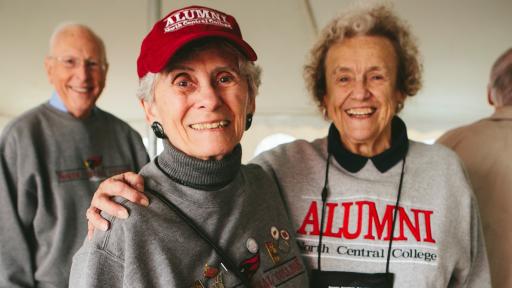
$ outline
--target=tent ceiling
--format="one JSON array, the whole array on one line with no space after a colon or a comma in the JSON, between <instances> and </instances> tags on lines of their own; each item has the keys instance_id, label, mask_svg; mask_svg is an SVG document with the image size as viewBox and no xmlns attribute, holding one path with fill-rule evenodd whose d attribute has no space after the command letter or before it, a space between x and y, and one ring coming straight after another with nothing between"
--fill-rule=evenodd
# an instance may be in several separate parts
<instances>
[{"instance_id":1,"label":"tent ceiling","mask_svg":"<svg viewBox=\"0 0 512 288\"><path fill-rule=\"evenodd\" d=\"M81 1L75 0L18 1L0 0L0 35L2 40L0 73L2 80L2 103L0 107L0 128L9 119L46 100L51 92L51 86L47 82L43 66L43 61L51 32L58 23L65 21L81 22L90 26L100 34L106 42L110 65L107 86L99 102L99 106L121 117L142 130L144 119L134 95L137 83L135 61L141 40L148 28L148 1L98 0ZM512 37L509 30L512 25L512 18L508 15L512 8L512 1L506 0L481 1L475 0L459 0L449 1L395 0L395 7L399 14L409 22L420 43L425 65L424 89L415 97L407 102L403 115L410 127L424 131L443 130L478 118L490 113L491 109L486 105L485 90L489 68L493 60L512 43ZM298 119L309 119L316 116L316 109L305 90L302 78L302 67L315 37L315 32L307 11L308 2L295 0L267 1L248 1L213 0L192 2L223 10L236 16L240 23L244 36L259 54L259 63L264 70L262 87L257 102L258 117L294 117ZM319 28L323 26L333 16L353 1L328 0L316 1L310 0L309 5ZM162 10L166 12L178 7L189 5L191 1L162 1Z\"/></svg>"}]
</instances>

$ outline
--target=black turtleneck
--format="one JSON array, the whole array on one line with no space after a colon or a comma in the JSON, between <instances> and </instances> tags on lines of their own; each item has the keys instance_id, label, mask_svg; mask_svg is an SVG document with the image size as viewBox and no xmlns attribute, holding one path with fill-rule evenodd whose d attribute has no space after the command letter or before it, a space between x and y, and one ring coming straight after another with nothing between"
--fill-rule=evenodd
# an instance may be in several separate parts
<instances>
[{"instance_id":1,"label":"black turtleneck","mask_svg":"<svg viewBox=\"0 0 512 288\"><path fill-rule=\"evenodd\" d=\"M198 189L209 190L215 190L225 186L233 180L237 175L241 165L241 159L242 151L239 143L232 152L224 157L220 160L204 160L192 157L185 154L166 142L164 142L164 151L154 160L157 167L165 174L174 181L183 185Z\"/></svg>"},{"instance_id":2,"label":"black turtleneck","mask_svg":"<svg viewBox=\"0 0 512 288\"><path fill-rule=\"evenodd\" d=\"M399 117L395 116L392 120L392 128L391 147L379 154L372 157L367 157L352 153L343 146L340 135L334 124L331 124L328 135L328 151L334 156L336 160L343 168L352 173L356 173L364 167L368 160L371 160L377 169L382 173L386 172L404 158L407 152L409 144L407 134L407 130L404 122Z\"/></svg>"}]
</instances>

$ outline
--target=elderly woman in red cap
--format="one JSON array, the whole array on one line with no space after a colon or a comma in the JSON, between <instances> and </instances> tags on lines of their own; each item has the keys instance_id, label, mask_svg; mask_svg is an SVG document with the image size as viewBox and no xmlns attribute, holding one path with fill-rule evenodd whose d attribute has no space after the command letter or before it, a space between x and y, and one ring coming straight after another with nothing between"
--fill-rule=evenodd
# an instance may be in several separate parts
<instances>
[{"instance_id":1,"label":"elderly woman in red cap","mask_svg":"<svg viewBox=\"0 0 512 288\"><path fill-rule=\"evenodd\" d=\"M241 148L239 143L245 130L249 129L255 108L255 99L260 81L260 71L253 63L257 57L254 51L242 38L238 25L232 16L206 7L193 6L173 11L156 23L143 42L137 64L140 83L137 94L156 136L164 139L165 150L139 172L144 177L146 193L151 203L147 209L119 199L129 210L131 217L125 221L115 221L111 218L111 229L106 232L97 232L91 241L87 241L74 257L69 287L233 287L242 285L248 287L307 287L307 277L286 211L276 185L260 167L255 165L241 165Z\"/></svg>"}]
</instances>

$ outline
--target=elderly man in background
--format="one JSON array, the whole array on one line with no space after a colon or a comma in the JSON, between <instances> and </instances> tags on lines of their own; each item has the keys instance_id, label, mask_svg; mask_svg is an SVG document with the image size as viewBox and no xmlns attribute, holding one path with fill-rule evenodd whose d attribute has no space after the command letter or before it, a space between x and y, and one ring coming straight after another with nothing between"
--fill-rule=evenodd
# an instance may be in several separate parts
<instances>
[{"instance_id":1,"label":"elderly man in background","mask_svg":"<svg viewBox=\"0 0 512 288\"><path fill-rule=\"evenodd\" d=\"M510 244L512 240L512 160L512 152L510 148L512 144L512 47L498 58L492 67L487 95L489 104L494 107L495 111L493 115L466 126L460 127L449 131L438 140L438 142L452 148L461 158L466 166L469 176L479 203L490 264L493 287L512 287L512 248Z\"/></svg>"},{"instance_id":2,"label":"elderly man in background","mask_svg":"<svg viewBox=\"0 0 512 288\"><path fill-rule=\"evenodd\" d=\"M100 181L123 171L138 171L148 160L140 135L121 120L94 106L104 87L108 66L103 41L88 27L77 24L66 24L58 27L51 37L49 53L44 62L48 78L55 90L50 100L21 115L6 126L0 139L0 232L0 287L67 287L72 256L80 246L86 234L86 220L83 216Z\"/></svg>"}]
</instances>

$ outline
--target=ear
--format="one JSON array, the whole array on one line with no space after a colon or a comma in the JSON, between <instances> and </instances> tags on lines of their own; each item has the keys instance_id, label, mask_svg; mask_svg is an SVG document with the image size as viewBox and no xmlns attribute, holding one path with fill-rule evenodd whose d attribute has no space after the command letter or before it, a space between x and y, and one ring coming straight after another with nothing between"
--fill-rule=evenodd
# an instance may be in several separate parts
<instances>
[{"instance_id":1,"label":"ear","mask_svg":"<svg viewBox=\"0 0 512 288\"><path fill-rule=\"evenodd\" d=\"M327 107L328 99L327 95L324 95L322 98L321 109L322 107L323 116L324 120L330 120L328 113Z\"/></svg>"},{"instance_id":2,"label":"ear","mask_svg":"<svg viewBox=\"0 0 512 288\"><path fill-rule=\"evenodd\" d=\"M154 102L149 102L144 100L140 100L140 103L145 112L146 120L148 124L151 124L155 121L159 121L158 110L157 112L156 106Z\"/></svg>"},{"instance_id":3,"label":"ear","mask_svg":"<svg viewBox=\"0 0 512 288\"><path fill-rule=\"evenodd\" d=\"M403 92L399 91L398 90L396 97L396 99L398 102L403 104L406 98L406 96Z\"/></svg>"},{"instance_id":4,"label":"ear","mask_svg":"<svg viewBox=\"0 0 512 288\"><path fill-rule=\"evenodd\" d=\"M55 70L54 62L52 62L52 59L48 56L46 56L45 59L44 64L48 80L50 84L53 84L53 78L54 68Z\"/></svg>"},{"instance_id":5,"label":"ear","mask_svg":"<svg viewBox=\"0 0 512 288\"><path fill-rule=\"evenodd\" d=\"M492 94L492 89L489 84L487 88L487 98L488 102L491 106L495 106L494 100Z\"/></svg>"},{"instance_id":6,"label":"ear","mask_svg":"<svg viewBox=\"0 0 512 288\"><path fill-rule=\"evenodd\" d=\"M106 76L109 69L109 65L107 62L105 65L105 71L104 72L105 76Z\"/></svg>"},{"instance_id":7,"label":"ear","mask_svg":"<svg viewBox=\"0 0 512 288\"><path fill-rule=\"evenodd\" d=\"M398 111L403 109L403 104L405 103L406 96L403 92L399 91L397 91L395 95L395 98L397 106L398 108L398 104L401 104L402 108L402 109L396 109L398 110L394 112L397 113L401 111Z\"/></svg>"},{"instance_id":8,"label":"ear","mask_svg":"<svg viewBox=\"0 0 512 288\"><path fill-rule=\"evenodd\" d=\"M247 114L251 114L254 115L256 107L256 105L255 96L249 96L249 98L247 106Z\"/></svg>"}]
</instances>

